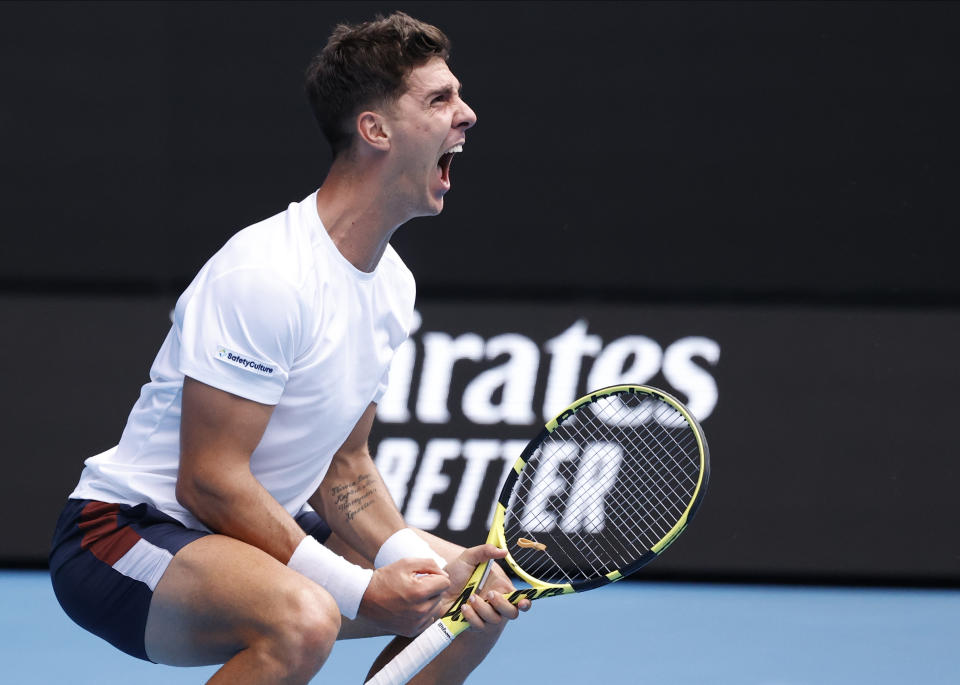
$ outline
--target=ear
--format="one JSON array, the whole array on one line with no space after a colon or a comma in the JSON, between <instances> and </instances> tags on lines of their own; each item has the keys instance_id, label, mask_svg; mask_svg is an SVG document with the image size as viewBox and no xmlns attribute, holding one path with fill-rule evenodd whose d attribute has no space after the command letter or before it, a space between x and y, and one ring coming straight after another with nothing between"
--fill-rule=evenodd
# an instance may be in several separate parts
<instances>
[{"instance_id":1,"label":"ear","mask_svg":"<svg viewBox=\"0 0 960 685\"><path fill-rule=\"evenodd\" d=\"M364 111L357 116L356 123L357 132L360 140L376 150L385 151L389 150L390 146L390 133L388 127L388 123L382 115L373 111Z\"/></svg>"}]
</instances>

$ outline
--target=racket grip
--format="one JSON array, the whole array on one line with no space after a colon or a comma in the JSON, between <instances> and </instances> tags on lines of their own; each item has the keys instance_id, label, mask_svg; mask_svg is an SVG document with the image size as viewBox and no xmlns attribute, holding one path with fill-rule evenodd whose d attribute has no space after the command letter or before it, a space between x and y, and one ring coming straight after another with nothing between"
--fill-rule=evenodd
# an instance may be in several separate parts
<instances>
[{"instance_id":1,"label":"racket grip","mask_svg":"<svg viewBox=\"0 0 960 685\"><path fill-rule=\"evenodd\" d=\"M441 620L437 620L409 644L377 673L373 678L367 681L365 685L404 685L452 642L455 636L446 627Z\"/></svg>"}]
</instances>

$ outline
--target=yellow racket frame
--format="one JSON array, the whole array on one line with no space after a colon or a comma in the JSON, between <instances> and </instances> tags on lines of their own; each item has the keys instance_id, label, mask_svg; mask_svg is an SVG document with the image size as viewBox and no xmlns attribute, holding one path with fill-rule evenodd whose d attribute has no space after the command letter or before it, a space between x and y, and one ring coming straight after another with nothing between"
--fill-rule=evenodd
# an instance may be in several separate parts
<instances>
[{"instance_id":1,"label":"yellow racket frame","mask_svg":"<svg viewBox=\"0 0 960 685\"><path fill-rule=\"evenodd\" d=\"M533 600L585 591L622 579L659 555L680 535L699 506L709 477L709 452L704 434L697 421L680 401L660 389L642 385L615 385L598 390L578 399L548 422L541 433L531 442L513 465L512 472L505 482L497 501L492 523L486 542L507 551L506 562L517 576L529 584L530 588L517 590L504 596L515 605L523 599ZM666 403L678 411L693 429L701 461L700 476L689 503L675 525L652 547L649 553L626 568L610 572L602 579L573 584L569 583L557 584L542 581L525 572L510 554L504 531L506 508L515 483L525 466L529 457L550 433L557 429L564 420L586 406L604 397L624 393L649 395ZM491 561L476 568L460 595L441 620L451 638L470 628L463 615L462 608L472 595L480 591L489 573Z\"/></svg>"}]
</instances>

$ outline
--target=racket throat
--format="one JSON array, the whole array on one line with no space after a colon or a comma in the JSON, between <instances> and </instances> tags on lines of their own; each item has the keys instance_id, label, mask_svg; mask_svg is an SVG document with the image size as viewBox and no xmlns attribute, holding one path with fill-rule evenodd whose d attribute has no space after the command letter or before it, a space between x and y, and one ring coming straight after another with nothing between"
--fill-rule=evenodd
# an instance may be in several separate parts
<instances>
[{"instance_id":1,"label":"racket throat","mask_svg":"<svg viewBox=\"0 0 960 685\"><path fill-rule=\"evenodd\" d=\"M454 602L450 608L441 618L441 620L448 620L447 627L453 627L457 624L462 624L462 629L465 629L469 625L464 618L461 611L463 605L467 603L472 595L477 594L480 590L488 577L492 561L488 560L483 564L478 565L471 576L460 595Z\"/></svg>"},{"instance_id":2,"label":"racket throat","mask_svg":"<svg viewBox=\"0 0 960 685\"><path fill-rule=\"evenodd\" d=\"M484 585L490 573L492 564L494 563L493 560L487 560L484 565L484 569L478 582L476 586L475 593L478 593Z\"/></svg>"}]
</instances>

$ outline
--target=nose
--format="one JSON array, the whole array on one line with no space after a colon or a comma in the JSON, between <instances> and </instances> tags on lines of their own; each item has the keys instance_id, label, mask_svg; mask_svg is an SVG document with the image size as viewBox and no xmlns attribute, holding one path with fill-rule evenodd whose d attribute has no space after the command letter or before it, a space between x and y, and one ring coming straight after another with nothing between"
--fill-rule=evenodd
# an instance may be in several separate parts
<instances>
[{"instance_id":1,"label":"nose","mask_svg":"<svg viewBox=\"0 0 960 685\"><path fill-rule=\"evenodd\" d=\"M459 102L460 106L456 117L454 121L454 128L458 128L464 131L474 126L477 121L477 115L462 98Z\"/></svg>"}]
</instances>

